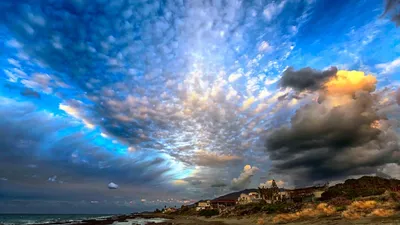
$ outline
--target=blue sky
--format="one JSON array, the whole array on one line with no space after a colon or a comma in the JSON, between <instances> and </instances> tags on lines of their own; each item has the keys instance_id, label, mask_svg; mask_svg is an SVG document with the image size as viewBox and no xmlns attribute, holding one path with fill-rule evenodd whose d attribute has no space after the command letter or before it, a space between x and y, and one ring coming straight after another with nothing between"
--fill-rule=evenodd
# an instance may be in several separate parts
<instances>
[{"instance_id":1,"label":"blue sky","mask_svg":"<svg viewBox=\"0 0 400 225\"><path fill-rule=\"evenodd\" d=\"M57 213L113 213L145 210L168 205L177 205L215 196L234 190L257 186L273 178L285 186L297 186L300 179L312 183L343 180L347 177L378 173L399 177L400 168L396 161L400 155L397 145L397 130L398 110L395 91L398 85L400 66L400 31L388 16L383 16L384 2L380 0L346 1L313 0L251 1L192 1L174 0L156 1L100 0L86 1L20 0L0 2L0 31L0 168L0 212ZM300 92L280 86L280 80L287 68L292 67L296 70L307 67L317 70L324 70L333 65L340 70L360 70L377 78L376 89L367 94L372 98L377 121L381 121L379 137L363 142L349 141L349 146L322 146L318 155L325 153L333 154L346 166L346 170L333 166L326 155L321 158L327 163L320 167L305 152L288 150L301 146L284 145L290 154L284 157L272 144L286 126L294 121L307 104L312 104L318 93ZM290 157L308 158L299 167ZM369 148L382 150L386 154L367 152ZM107 189L110 182L117 184L118 189ZM321 175L313 172L320 168L327 173ZM352 111L357 118L364 115L356 110ZM394 146L378 144L384 140Z\"/></svg>"}]
</instances>

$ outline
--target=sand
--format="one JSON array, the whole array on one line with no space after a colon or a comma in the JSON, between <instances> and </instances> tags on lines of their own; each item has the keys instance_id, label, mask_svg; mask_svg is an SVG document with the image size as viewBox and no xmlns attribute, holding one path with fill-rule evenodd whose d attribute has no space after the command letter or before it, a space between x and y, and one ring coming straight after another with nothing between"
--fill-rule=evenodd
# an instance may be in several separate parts
<instances>
[{"instance_id":1,"label":"sand","mask_svg":"<svg viewBox=\"0 0 400 225\"><path fill-rule=\"evenodd\" d=\"M265 225L272 224L272 217L268 215L264 216L260 215L258 216L252 216L240 218L210 218L198 217L178 216L168 222L169 224L178 225L231 225L260 225L264 224ZM350 220L343 218L340 216L334 216L324 217L302 220L294 222L286 223L282 223L280 224L293 225L314 225L312 224L330 225L379 225L383 224L388 225L400 225L400 214L390 217L386 218L372 217L363 218L358 220Z\"/></svg>"}]
</instances>

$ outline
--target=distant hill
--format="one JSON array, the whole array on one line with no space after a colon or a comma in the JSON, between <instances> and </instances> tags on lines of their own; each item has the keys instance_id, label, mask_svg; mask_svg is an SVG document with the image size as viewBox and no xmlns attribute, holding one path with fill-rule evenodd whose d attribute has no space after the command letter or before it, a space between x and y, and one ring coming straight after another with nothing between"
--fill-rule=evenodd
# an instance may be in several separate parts
<instances>
[{"instance_id":1,"label":"distant hill","mask_svg":"<svg viewBox=\"0 0 400 225\"><path fill-rule=\"evenodd\" d=\"M394 179L388 179L380 177L370 176L364 176L358 179L348 179L343 183L337 184L331 187L326 191L322 194L322 200L328 200L339 197L343 197L348 199L352 199L358 197L362 197L382 194L387 190L397 188L400 186L400 180Z\"/></svg>"},{"instance_id":2,"label":"distant hill","mask_svg":"<svg viewBox=\"0 0 400 225\"><path fill-rule=\"evenodd\" d=\"M251 192L258 192L258 189L246 189L244 190L231 193L218 197L214 199L213 198L213 202L215 200L237 200L240 196L242 193L247 194Z\"/></svg>"}]
</instances>

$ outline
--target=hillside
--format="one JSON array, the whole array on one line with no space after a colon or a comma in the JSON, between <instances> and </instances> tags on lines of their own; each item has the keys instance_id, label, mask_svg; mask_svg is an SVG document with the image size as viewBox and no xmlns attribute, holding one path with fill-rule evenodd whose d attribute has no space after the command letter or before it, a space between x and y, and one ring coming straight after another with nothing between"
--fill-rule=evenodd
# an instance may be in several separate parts
<instances>
[{"instance_id":1,"label":"hillside","mask_svg":"<svg viewBox=\"0 0 400 225\"><path fill-rule=\"evenodd\" d=\"M400 180L393 179L389 179L378 177L364 176L358 179L348 179L343 183L337 184L331 187L326 191L322 194L322 200L328 200L339 197L343 197L349 199L353 199L357 197L362 197L374 195L378 195L383 194L386 190L400 187Z\"/></svg>"},{"instance_id":2,"label":"hillside","mask_svg":"<svg viewBox=\"0 0 400 225\"><path fill-rule=\"evenodd\" d=\"M218 197L214 199L213 200L213 201L218 200L237 200L240 196L242 193L247 194L251 192L258 192L258 189L245 189L245 190L234 192Z\"/></svg>"},{"instance_id":3,"label":"hillside","mask_svg":"<svg viewBox=\"0 0 400 225\"><path fill-rule=\"evenodd\" d=\"M329 200L333 198L340 197L344 197L350 199L367 196L375 195L379 195L385 192L386 190L395 188L400 186L400 180L394 179L388 179L380 177L364 176L358 179L349 179L342 183L337 184L328 188L329 189L322 194L322 200ZM247 194L251 192L258 192L258 189L246 189L241 191L233 192L213 199L210 201L221 200L236 200L241 196L239 195L243 193ZM197 202L191 205L194 206L199 202ZM281 188L282 191L286 189ZM205 200L199 200L202 201L207 201Z\"/></svg>"}]
</instances>

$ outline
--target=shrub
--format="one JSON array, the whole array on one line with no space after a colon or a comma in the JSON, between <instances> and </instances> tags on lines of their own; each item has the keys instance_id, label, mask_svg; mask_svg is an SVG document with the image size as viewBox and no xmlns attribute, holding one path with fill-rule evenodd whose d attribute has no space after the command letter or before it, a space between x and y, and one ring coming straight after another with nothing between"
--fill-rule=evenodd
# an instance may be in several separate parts
<instances>
[{"instance_id":1,"label":"shrub","mask_svg":"<svg viewBox=\"0 0 400 225\"><path fill-rule=\"evenodd\" d=\"M289 204L279 203L277 204L269 204L265 205L262 207L262 211L264 211L270 214L280 212L285 212L289 211L290 206Z\"/></svg>"},{"instance_id":2,"label":"shrub","mask_svg":"<svg viewBox=\"0 0 400 225\"><path fill-rule=\"evenodd\" d=\"M394 201L400 201L400 195L394 192L390 192L389 197L390 195L390 198Z\"/></svg>"},{"instance_id":3,"label":"shrub","mask_svg":"<svg viewBox=\"0 0 400 225\"><path fill-rule=\"evenodd\" d=\"M219 214L219 211L216 209L208 209L204 210L201 210L199 213L200 217L201 216L209 217L214 216Z\"/></svg>"},{"instance_id":4,"label":"shrub","mask_svg":"<svg viewBox=\"0 0 400 225\"><path fill-rule=\"evenodd\" d=\"M331 199L329 202L329 204L337 207L346 206L351 204L352 202L352 201L344 197L338 197Z\"/></svg>"},{"instance_id":5,"label":"shrub","mask_svg":"<svg viewBox=\"0 0 400 225\"><path fill-rule=\"evenodd\" d=\"M397 203L394 208L395 210L400 211L400 203Z\"/></svg>"},{"instance_id":6,"label":"shrub","mask_svg":"<svg viewBox=\"0 0 400 225\"><path fill-rule=\"evenodd\" d=\"M336 211L341 212L346 210L348 208L345 206L337 206L336 209Z\"/></svg>"}]
</instances>

